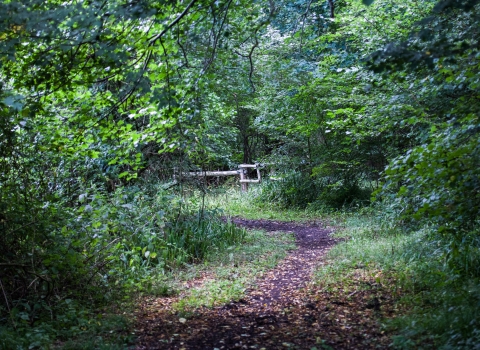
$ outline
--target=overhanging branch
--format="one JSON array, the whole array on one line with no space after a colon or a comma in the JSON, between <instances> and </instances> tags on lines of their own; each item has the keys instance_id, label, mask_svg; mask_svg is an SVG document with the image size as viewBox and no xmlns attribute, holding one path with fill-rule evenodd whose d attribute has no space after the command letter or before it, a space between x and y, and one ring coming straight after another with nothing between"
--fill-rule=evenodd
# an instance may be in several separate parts
<instances>
[{"instance_id":1,"label":"overhanging branch","mask_svg":"<svg viewBox=\"0 0 480 350\"><path fill-rule=\"evenodd\" d=\"M182 13L163 30L158 34L148 39L149 46L153 45L154 43L164 35L174 26L184 17L186 16L190 9L197 1L198 0L192 0L187 6Z\"/></svg>"}]
</instances>

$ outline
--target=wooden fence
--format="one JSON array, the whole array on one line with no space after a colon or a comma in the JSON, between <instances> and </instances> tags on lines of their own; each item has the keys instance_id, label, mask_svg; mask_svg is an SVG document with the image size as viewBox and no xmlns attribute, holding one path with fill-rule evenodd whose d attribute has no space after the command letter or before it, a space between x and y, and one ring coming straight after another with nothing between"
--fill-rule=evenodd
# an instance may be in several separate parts
<instances>
[{"instance_id":1,"label":"wooden fence","mask_svg":"<svg viewBox=\"0 0 480 350\"><path fill-rule=\"evenodd\" d=\"M264 166L258 162L255 164L240 164L238 170L220 171L208 171L186 172L182 172L181 175L183 177L214 177L231 176L235 176L239 175L239 182L241 183L242 189L244 192L248 191L248 183L261 183L261 176L260 169ZM257 179L248 179L248 169L250 168L256 169Z\"/></svg>"}]
</instances>

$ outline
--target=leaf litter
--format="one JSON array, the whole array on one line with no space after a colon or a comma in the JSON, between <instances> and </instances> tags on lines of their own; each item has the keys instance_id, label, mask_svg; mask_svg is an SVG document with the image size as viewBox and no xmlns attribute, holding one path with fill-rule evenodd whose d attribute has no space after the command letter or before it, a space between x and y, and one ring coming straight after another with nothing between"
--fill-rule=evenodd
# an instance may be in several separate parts
<instances>
[{"instance_id":1,"label":"leaf litter","mask_svg":"<svg viewBox=\"0 0 480 350\"><path fill-rule=\"evenodd\" d=\"M389 347L390 336L381 326L379 319L392 317L396 311L395 302L398 297L391 294L391 289L379 282L378 275L358 273L345 286L339 285L334 288L322 288L320 284L312 283L312 272L325 262L325 254L336 241L330 235L332 229L319 222L302 223L235 218L234 223L252 229L262 229L273 235L279 232L294 232L298 249L294 250L274 268L256 280L241 299L220 306L195 308L189 312L176 310L174 305L183 296L151 298L144 301L136 315L137 350L172 349L308 349L384 349Z\"/></svg>"}]
</instances>

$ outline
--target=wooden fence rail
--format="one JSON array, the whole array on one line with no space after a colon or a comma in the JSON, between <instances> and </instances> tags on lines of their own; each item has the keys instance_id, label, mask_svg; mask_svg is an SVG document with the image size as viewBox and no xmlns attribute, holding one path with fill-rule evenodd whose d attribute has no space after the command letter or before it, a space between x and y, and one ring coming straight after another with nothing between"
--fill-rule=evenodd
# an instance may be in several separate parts
<instances>
[{"instance_id":1,"label":"wooden fence rail","mask_svg":"<svg viewBox=\"0 0 480 350\"><path fill-rule=\"evenodd\" d=\"M183 177L212 177L231 176L235 176L239 174L240 178L239 182L242 184L242 191L246 192L248 189L248 183L261 183L261 175L260 170L264 165L257 163L255 164L240 164L238 170L220 171L206 171L186 172L182 172L181 175ZM250 168L256 169L257 175L257 179L249 179L247 169ZM175 181L177 176L174 176Z\"/></svg>"}]
</instances>

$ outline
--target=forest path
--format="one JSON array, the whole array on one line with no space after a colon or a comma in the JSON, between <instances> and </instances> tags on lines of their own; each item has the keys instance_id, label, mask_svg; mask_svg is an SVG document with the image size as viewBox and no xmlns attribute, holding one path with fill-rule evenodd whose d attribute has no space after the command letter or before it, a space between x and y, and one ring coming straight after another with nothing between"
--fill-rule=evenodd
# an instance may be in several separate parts
<instances>
[{"instance_id":1,"label":"forest path","mask_svg":"<svg viewBox=\"0 0 480 350\"><path fill-rule=\"evenodd\" d=\"M234 218L234 223L252 229L262 229L272 234L279 232L294 232L298 249L291 251L289 255L275 267L256 280L255 285L247 291L245 297L235 302L212 308L200 308L186 319L171 311L167 299L151 303L139 313L137 325L139 332L136 346L137 350L152 349L293 349L357 349L386 348L387 340L378 329L372 313L379 311L376 304L355 301L354 295L348 295L348 300L344 300L337 295L316 291L309 286L313 270L322 263L325 253L335 242L329 235L331 231L320 223L302 223ZM361 305L360 312L355 312L355 305ZM358 296L364 301L365 297L361 292ZM375 346L371 343L375 338Z\"/></svg>"}]
</instances>

